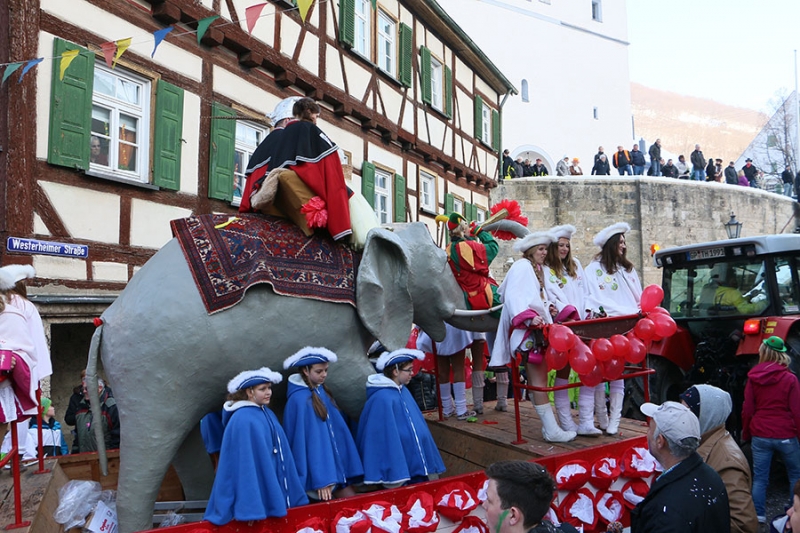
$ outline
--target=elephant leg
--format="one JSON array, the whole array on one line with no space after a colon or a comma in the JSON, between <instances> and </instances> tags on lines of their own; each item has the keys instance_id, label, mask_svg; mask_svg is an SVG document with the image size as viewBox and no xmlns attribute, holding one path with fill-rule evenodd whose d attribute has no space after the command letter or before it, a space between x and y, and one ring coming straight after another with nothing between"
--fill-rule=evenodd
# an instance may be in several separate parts
<instances>
[{"instance_id":1,"label":"elephant leg","mask_svg":"<svg viewBox=\"0 0 800 533\"><path fill-rule=\"evenodd\" d=\"M208 500L214 480L214 470L212 462L205 448L198 423L191 431L179 449L175 458L172 463L181 481L186 500Z\"/></svg>"}]
</instances>

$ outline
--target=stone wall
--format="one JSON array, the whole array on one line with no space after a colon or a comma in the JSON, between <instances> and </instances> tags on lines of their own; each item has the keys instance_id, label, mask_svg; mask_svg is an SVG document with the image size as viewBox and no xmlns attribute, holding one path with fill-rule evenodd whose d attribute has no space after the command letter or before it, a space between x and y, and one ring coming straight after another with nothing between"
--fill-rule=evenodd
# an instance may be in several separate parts
<instances>
[{"instance_id":1,"label":"stone wall","mask_svg":"<svg viewBox=\"0 0 800 533\"><path fill-rule=\"evenodd\" d=\"M598 250L591 240L599 230L615 222L625 221L633 228L627 237L628 255L636 267L644 284L660 283L660 270L654 267L650 252L650 244L658 244L662 248L726 239L725 225L732 211L743 225L741 237L794 231L793 201L789 198L761 190L723 184L687 181L664 178L627 178L611 177L555 178L527 178L503 181L491 194L492 205L506 198L518 201L529 220L528 228L533 231L543 230L559 224L573 224L578 230L573 240L573 254L586 266ZM508 259L518 259L511 242L502 241L499 253L492 266L493 274L501 281L509 265Z\"/></svg>"}]
</instances>

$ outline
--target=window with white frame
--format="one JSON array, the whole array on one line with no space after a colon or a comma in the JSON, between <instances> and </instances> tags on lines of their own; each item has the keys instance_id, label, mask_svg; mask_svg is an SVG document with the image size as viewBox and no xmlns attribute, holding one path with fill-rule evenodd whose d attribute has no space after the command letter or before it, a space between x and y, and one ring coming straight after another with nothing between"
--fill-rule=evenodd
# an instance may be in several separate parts
<instances>
[{"instance_id":1,"label":"window with white frame","mask_svg":"<svg viewBox=\"0 0 800 533\"><path fill-rule=\"evenodd\" d=\"M233 193L232 205L237 206L240 204L246 182L245 177L245 171L252 155L255 150L267 134L266 128L259 126L255 124L241 121L236 121L236 130L234 160Z\"/></svg>"},{"instance_id":2,"label":"window with white frame","mask_svg":"<svg viewBox=\"0 0 800 533\"><path fill-rule=\"evenodd\" d=\"M482 105L481 121L482 129L482 135L481 139L485 144L490 145L492 144L492 140L491 136L492 132L491 127L491 115L492 117L491 108L484 102Z\"/></svg>"},{"instance_id":3,"label":"window with white frame","mask_svg":"<svg viewBox=\"0 0 800 533\"><path fill-rule=\"evenodd\" d=\"M397 33L395 20L382 11L378 11L377 59L377 63L380 68L392 76L396 77L396 62L397 52L396 37Z\"/></svg>"},{"instance_id":4,"label":"window with white frame","mask_svg":"<svg viewBox=\"0 0 800 533\"><path fill-rule=\"evenodd\" d=\"M477 223L481 223L485 221L486 219L486 211L482 208L479 206L475 206L477 207L476 214L476 219Z\"/></svg>"},{"instance_id":5,"label":"window with white frame","mask_svg":"<svg viewBox=\"0 0 800 533\"><path fill-rule=\"evenodd\" d=\"M443 100L443 66L441 62L434 57L431 57L431 105L436 109L440 111L444 111Z\"/></svg>"},{"instance_id":6,"label":"window with white frame","mask_svg":"<svg viewBox=\"0 0 800 533\"><path fill-rule=\"evenodd\" d=\"M425 211L432 213L436 213L437 209L436 192L436 176L421 170L420 173L420 207Z\"/></svg>"},{"instance_id":7,"label":"window with white frame","mask_svg":"<svg viewBox=\"0 0 800 533\"><path fill-rule=\"evenodd\" d=\"M374 206L375 212L380 224L392 223L392 174L376 167L375 172L375 197Z\"/></svg>"},{"instance_id":8,"label":"window with white frame","mask_svg":"<svg viewBox=\"0 0 800 533\"><path fill-rule=\"evenodd\" d=\"M464 215L464 202L461 198L455 197L453 199L453 208L454 212L459 214Z\"/></svg>"},{"instance_id":9,"label":"window with white frame","mask_svg":"<svg viewBox=\"0 0 800 533\"><path fill-rule=\"evenodd\" d=\"M370 0L355 0L355 15L354 50L366 58L371 59L370 41L371 27L371 4Z\"/></svg>"},{"instance_id":10,"label":"window with white frame","mask_svg":"<svg viewBox=\"0 0 800 533\"><path fill-rule=\"evenodd\" d=\"M592 19L596 21L602 22L602 0L592 0Z\"/></svg>"},{"instance_id":11,"label":"window with white frame","mask_svg":"<svg viewBox=\"0 0 800 533\"><path fill-rule=\"evenodd\" d=\"M120 69L112 70L98 62L94 67L94 87L92 96L90 169L95 172L145 183L149 182L149 176L150 92L150 81Z\"/></svg>"}]
</instances>

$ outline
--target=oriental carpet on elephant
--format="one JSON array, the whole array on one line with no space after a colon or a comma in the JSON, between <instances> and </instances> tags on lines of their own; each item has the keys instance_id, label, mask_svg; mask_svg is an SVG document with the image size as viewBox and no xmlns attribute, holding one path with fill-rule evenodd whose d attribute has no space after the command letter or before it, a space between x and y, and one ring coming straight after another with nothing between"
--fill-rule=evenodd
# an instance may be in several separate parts
<instances>
[{"instance_id":1,"label":"oriental carpet on elephant","mask_svg":"<svg viewBox=\"0 0 800 533\"><path fill-rule=\"evenodd\" d=\"M307 238L298 227L285 219L257 214L239 214L235 217L228 215L199 215L171 221L172 232L179 242L209 315L231 307L242 300L246 290L254 284L269 283L277 294L355 305L355 285L359 256L345 245L337 244L326 234L314 234Z\"/></svg>"}]
</instances>

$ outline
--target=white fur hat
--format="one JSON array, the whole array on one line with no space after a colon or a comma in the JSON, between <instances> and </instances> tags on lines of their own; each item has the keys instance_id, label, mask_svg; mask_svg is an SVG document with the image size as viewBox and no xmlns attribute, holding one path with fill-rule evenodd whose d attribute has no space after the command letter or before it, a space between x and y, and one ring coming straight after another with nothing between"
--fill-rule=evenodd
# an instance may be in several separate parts
<instances>
[{"instance_id":1,"label":"white fur hat","mask_svg":"<svg viewBox=\"0 0 800 533\"><path fill-rule=\"evenodd\" d=\"M282 381L282 374L272 371L267 367L263 367L257 370L243 371L230 380L227 388L228 392L232 394L239 390L241 390L259 385L263 383L270 383L277 384Z\"/></svg>"},{"instance_id":2,"label":"white fur hat","mask_svg":"<svg viewBox=\"0 0 800 533\"><path fill-rule=\"evenodd\" d=\"M7 290L11 289L21 280L28 278L34 278L36 274L34 268L29 265L9 265L4 267L0 268L0 290Z\"/></svg>"},{"instance_id":3,"label":"white fur hat","mask_svg":"<svg viewBox=\"0 0 800 533\"><path fill-rule=\"evenodd\" d=\"M513 247L514 251L519 253L523 253L532 247L544 244L550 244L558 239L549 231L532 232L520 240L517 240Z\"/></svg>"},{"instance_id":4,"label":"white fur hat","mask_svg":"<svg viewBox=\"0 0 800 533\"><path fill-rule=\"evenodd\" d=\"M593 242L596 246L602 248L610 238L617 234L622 234L627 233L631 229L630 225L624 222L619 222L606 227L595 235Z\"/></svg>"},{"instance_id":5,"label":"white fur hat","mask_svg":"<svg viewBox=\"0 0 800 533\"><path fill-rule=\"evenodd\" d=\"M424 352L416 349L403 348L392 352L384 352L378 359L375 366L380 373L388 366L394 365L405 362L416 360L424 360L425 356Z\"/></svg>"},{"instance_id":6,"label":"white fur hat","mask_svg":"<svg viewBox=\"0 0 800 533\"><path fill-rule=\"evenodd\" d=\"M561 238L571 239L576 232L575 226L567 224L553 227L549 230L554 236L556 241Z\"/></svg>"},{"instance_id":7,"label":"white fur hat","mask_svg":"<svg viewBox=\"0 0 800 533\"><path fill-rule=\"evenodd\" d=\"M277 124L281 120L289 118L293 118L293 107L296 101L302 97L294 96L283 99L279 102L272 113L267 116L271 119L273 125Z\"/></svg>"},{"instance_id":8,"label":"white fur hat","mask_svg":"<svg viewBox=\"0 0 800 533\"><path fill-rule=\"evenodd\" d=\"M338 359L335 353L323 347L305 347L286 359L283 364L284 369L288 369L294 367L300 367L309 366L314 364L327 363L334 363Z\"/></svg>"}]
</instances>

